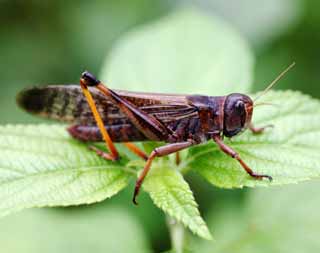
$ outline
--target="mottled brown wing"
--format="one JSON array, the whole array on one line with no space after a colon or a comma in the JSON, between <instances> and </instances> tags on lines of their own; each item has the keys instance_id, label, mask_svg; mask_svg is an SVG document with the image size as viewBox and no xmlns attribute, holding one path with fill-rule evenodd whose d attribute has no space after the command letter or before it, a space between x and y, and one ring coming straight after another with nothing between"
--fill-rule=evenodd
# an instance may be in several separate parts
<instances>
[{"instance_id":1,"label":"mottled brown wing","mask_svg":"<svg viewBox=\"0 0 320 253\"><path fill-rule=\"evenodd\" d=\"M53 86L39 87L27 89L18 94L17 100L19 105L24 109L31 113L48 118L81 125L95 125L95 121L88 105L79 85L51 85ZM129 101L147 113L153 115L164 124L184 118L193 117L197 117L197 112L195 107L188 104L185 95L131 92L115 90L115 92L123 98ZM109 126L130 123L130 121L110 99L92 87L90 90L104 123Z\"/></svg>"}]
</instances>

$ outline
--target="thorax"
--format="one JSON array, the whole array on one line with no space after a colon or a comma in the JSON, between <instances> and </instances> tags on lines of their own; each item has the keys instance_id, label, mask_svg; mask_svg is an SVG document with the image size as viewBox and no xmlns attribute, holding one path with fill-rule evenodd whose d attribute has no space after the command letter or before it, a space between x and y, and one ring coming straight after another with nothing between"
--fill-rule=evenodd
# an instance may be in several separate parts
<instances>
[{"instance_id":1,"label":"thorax","mask_svg":"<svg viewBox=\"0 0 320 253\"><path fill-rule=\"evenodd\" d=\"M211 138L212 135L219 133L223 131L223 117L225 97L224 96L214 97L205 96L197 95L192 96L187 97L189 103L197 108L197 115L190 118L186 118L169 123L167 126L173 133L169 138L168 142L187 141L185 140L191 139L198 143L204 142Z\"/></svg>"}]
</instances>

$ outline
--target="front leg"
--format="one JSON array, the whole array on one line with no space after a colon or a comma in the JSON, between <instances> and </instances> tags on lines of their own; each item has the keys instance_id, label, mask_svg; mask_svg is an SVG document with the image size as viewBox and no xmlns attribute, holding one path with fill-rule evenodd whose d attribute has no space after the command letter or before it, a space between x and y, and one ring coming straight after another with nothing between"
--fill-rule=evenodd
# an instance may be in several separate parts
<instances>
[{"instance_id":1,"label":"front leg","mask_svg":"<svg viewBox=\"0 0 320 253\"><path fill-rule=\"evenodd\" d=\"M249 128L253 134L258 134L263 133L265 129L270 127L271 128L275 126L271 124L261 127L254 127L252 123L251 125L250 123Z\"/></svg>"},{"instance_id":2,"label":"front leg","mask_svg":"<svg viewBox=\"0 0 320 253\"><path fill-rule=\"evenodd\" d=\"M256 179L262 180L260 179L266 178L272 181L272 177L268 175L260 174L255 173L240 157L239 154L230 147L223 142L220 136L221 135L215 135L212 137L222 151L233 158L237 160L249 175Z\"/></svg>"},{"instance_id":3,"label":"front leg","mask_svg":"<svg viewBox=\"0 0 320 253\"><path fill-rule=\"evenodd\" d=\"M151 167L152 162L156 157L160 157L168 155L179 151L194 145L194 141L190 140L189 141L177 143L168 144L168 145L156 148L152 151L146 163L142 172L136 182L134 194L133 199L133 203L137 205L137 203L136 198L139 193L142 184L145 178Z\"/></svg>"}]
</instances>

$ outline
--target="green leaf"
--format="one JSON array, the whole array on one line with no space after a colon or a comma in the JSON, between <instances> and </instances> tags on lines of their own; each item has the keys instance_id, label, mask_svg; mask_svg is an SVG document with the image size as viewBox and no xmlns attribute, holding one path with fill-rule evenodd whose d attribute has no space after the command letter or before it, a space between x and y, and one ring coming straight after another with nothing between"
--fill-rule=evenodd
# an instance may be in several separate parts
<instances>
[{"instance_id":1,"label":"green leaf","mask_svg":"<svg viewBox=\"0 0 320 253\"><path fill-rule=\"evenodd\" d=\"M190 150L185 166L196 171L214 185L226 188L248 186L264 186L294 183L302 181L320 176L320 168L319 164L320 156L320 102L298 92L286 91L273 91L263 97L262 101L275 104L278 106L263 106L255 108L254 120L255 126L261 126L269 124L273 124L274 128L268 129L263 133L259 135L254 135L248 131L234 138L230 141L226 140L225 142L235 149L243 159L255 172L269 175L273 177L272 184L267 180L260 181L252 178L244 171L237 161L227 156L219 150L214 143L199 146Z\"/></svg>"},{"instance_id":2,"label":"green leaf","mask_svg":"<svg viewBox=\"0 0 320 253\"><path fill-rule=\"evenodd\" d=\"M143 189L150 194L150 196L156 205L172 217L181 222L193 232L203 238L207 239L211 239L211 235L205 223L201 217L192 193L189 186L180 173L171 166L168 162L161 160L159 162L155 162L150 172L143 185Z\"/></svg>"},{"instance_id":3,"label":"green leaf","mask_svg":"<svg viewBox=\"0 0 320 253\"><path fill-rule=\"evenodd\" d=\"M256 46L259 47L265 48L276 39L299 23L303 13L303 9L301 5L302 1L300 0L271 0L264 2L262 7L260 1L250 0L232 2L232 9L230 8L230 4L228 1L218 0L214 1L208 0L203 0L206 2L205 7L207 11L210 10L216 15L221 16L228 21Z\"/></svg>"},{"instance_id":4,"label":"green leaf","mask_svg":"<svg viewBox=\"0 0 320 253\"><path fill-rule=\"evenodd\" d=\"M232 92L248 92L252 81L253 57L247 43L230 27L219 19L208 16L198 10L190 8L175 12L168 16L163 18L158 21L132 31L116 44L102 70L102 77L112 88L141 91L162 92L201 93L211 95L220 95Z\"/></svg>"},{"instance_id":5,"label":"green leaf","mask_svg":"<svg viewBox=\"0 0 320 253\"><path fill-rule=\"evenodd\" d=\"M0 127L0 197L1 201L0 206L0 216L6 215L24 208L50 206L63 206L85 204L101 201L114 195L127 185L130 175L129 173L123 170L125 159L120 163L115 163L106 161L100 158L93 152L88 151L87 145L74 140L68 136L64 126L34 125L15 126L9 125Z\"/></svg>"},{"instance_id":6,"label":"green leaf","mask_svg":"<svg viewBox=\"0 0 320 253\"><path fill-rule=\"evenodd\" d=\"M34 253L66 253L73 252L82 253L93 252L97 253L108 252L130 252L134 253L151 252L147 237L141 224L124 208L101 205L95 205L93 206L86 206L81 208L28 210L0 220L0 243L2 252L19 253L31 252Z\"/></svg>"},{"instance_id":7,"label":"green leaf","mask_svg":"<svg viewBox=\"0 0 320 253\"><path fill-rule=\"evenodd\" d=\"M215 243L208 242L195 238L189 245L199 253L224 252L244 253L249 252L269 253L267 252L283 253L317 252L320 247L319 235L320 217L318 210L320 201L319 182L312 182L297 185L291 185L286 187L267 189L252 189L249 193L249 197L246 202L246 206L242 208L238 208L231 204L227 205L219 206L216 211L209 218L209 227L215 229L216 238Z\"/></svg>"}]
</instances>

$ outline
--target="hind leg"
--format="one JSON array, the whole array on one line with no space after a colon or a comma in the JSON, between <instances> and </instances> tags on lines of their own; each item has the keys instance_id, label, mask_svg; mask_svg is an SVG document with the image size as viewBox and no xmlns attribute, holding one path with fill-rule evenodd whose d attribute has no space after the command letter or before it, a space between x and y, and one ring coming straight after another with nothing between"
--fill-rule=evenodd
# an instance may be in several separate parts
<instances>
[{"instance_id":1,"label":"hind leg","mask_svg":"<svg viewBox=\"0 0 320 253\"><path fill-rule=\"evenodd\" d=\"M81 77L80 82L81 87L84 94L93 113L98 126L105 141L106 145L110 151L112 156L116 159L118 158L118 153L106 129L97 109L88 87L94 87L100 91L103 94L113 101L120 109L131 121L134 126L147 138L153 140L162 140L167 138L168 133L168 129L160 122L154 117L148 114L141 110L136 106L129 102L125 99L120 97L116 92L110 89L99 81L93 75L88 72L84 72ZM132 143L125 143L124 145L130 150L134 153L146 160L148 157L145 153Z\"/></svg>"},{"instance_id":2,"label":"hind leg","mask_svg":"<svg viewBox=\"0 0 320 253\"><path fill-rule=\"evenodd\" d=\"M106 154L105 157L111 158L107 160L118 160L119 158L119 154L107 131L105 126L100 115L98 111L94 100L87 86L82 78L80 80L80 85L82 89L82 91L87 100L89 106L92 112L98 127L106 144L106 146L110 152L110 154Z\"/></svg>"}]
</instances>

